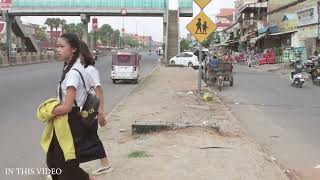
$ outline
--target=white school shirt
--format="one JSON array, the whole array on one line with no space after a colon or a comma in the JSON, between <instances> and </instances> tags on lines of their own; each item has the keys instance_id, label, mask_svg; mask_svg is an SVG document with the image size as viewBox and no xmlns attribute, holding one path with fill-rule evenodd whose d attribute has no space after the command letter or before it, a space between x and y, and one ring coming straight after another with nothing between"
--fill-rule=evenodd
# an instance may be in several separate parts
<instances>
[{"instance_id":1,"label":"white school shirt","mask_svg":"<svg viewBox=\"0 0 320 180\"><path fill-rule=\"evenodd\" d=\"M86 79L87 75L85 70L80 62L80 59L77 59L77 60L72 67L66 74L65 78L62 82L61 84L62 92L62 102L65 102L66 93L67 87L69 87L71 86L76 88L76 95L75 99L78 106L81 110L86 99L87 93L80 75L78 71L72 69L76 69L79 70L84 78L84 79L86 83ZM58 87L58 98L60 101L59 96L59 84Z\"/></svg>"},{"instance_id":2,"label":"white school shirt","mask_svg":"<svg viewBox=\"0 0 320 180\"><path fill-rule=\"evenodd\" d=\"M88 79L88 84L87 89L89 90L92 86L96 88L96 87L101 86L101 84L98 70L94 67L94 66L90 65L86 68L85 69ZM90 91L93 93L95 93L95 91Z\"/></svg>"}]
</instances>

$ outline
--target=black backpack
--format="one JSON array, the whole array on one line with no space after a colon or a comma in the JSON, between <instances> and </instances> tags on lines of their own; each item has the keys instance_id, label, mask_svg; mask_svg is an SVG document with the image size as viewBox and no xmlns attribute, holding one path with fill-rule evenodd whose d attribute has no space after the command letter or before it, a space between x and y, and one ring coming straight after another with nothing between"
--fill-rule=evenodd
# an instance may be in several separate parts
<instances>
[{"instance_id":1,"label":"black backpack","mask_svg":"<svg viewBox=\"0 0 320 180\"><path fill-rule=\"evenodd\" d=\"M88 127L92 127L92 126L97 119L99 105L100 101L98 97L94 94L91 92L96 88L92 86L89 90L87 90L84 79L80 71L76 69L72 69L75 70L80 74L84 87L85 88L87 92L87 96L82 108L82 109L80 112L81 118L82 116L82 121L81 121L84 125Z\"/></svg>"}]
</instances>

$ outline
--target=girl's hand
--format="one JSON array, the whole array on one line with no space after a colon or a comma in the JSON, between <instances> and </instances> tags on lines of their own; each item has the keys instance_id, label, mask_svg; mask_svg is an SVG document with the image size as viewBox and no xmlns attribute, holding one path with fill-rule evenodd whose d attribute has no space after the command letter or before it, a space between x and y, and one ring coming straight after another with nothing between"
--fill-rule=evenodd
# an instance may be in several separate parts
<instances>
[{"instance_id":1,"label":"girl's hand","mask_svg":"<svg viewBox=\"0 0 320 180\"><path fill-rule=\"evenodd\" d=\"M100 126L103 127L107 124L106 123L105 113L103 112L100 113L99 111L98 116L98 121Z\"/></svg>"}]
</instances>

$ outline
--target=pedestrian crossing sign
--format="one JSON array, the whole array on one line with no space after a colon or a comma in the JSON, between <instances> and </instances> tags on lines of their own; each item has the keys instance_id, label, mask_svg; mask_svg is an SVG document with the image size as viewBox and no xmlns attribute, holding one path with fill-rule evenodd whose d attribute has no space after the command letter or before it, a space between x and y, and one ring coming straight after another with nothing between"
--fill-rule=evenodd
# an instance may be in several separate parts
<instances>
[{"instance_id":1,"label":"pedestrian crossing sign","mask_svg":"<svg viewBox=\"0 0 320 180\"><path fill-rule=\"evenodd\" d=\"M201 12L200 12L186 27L189 32L201 43L211 34L215 31L217 27L215 23L211 21L211 20L205 13Z\"/></svg>"},{"instance_id":2,"label":"pedestrian crossing sign","mask_svg":"<svg viewBox=\"0 0 320 180\"><path fill-rule=\"evenodd\" d=\"M211 1L212 0L194 0L195 3L202 9L208 5Z\"/></svg>"}]
</instances>

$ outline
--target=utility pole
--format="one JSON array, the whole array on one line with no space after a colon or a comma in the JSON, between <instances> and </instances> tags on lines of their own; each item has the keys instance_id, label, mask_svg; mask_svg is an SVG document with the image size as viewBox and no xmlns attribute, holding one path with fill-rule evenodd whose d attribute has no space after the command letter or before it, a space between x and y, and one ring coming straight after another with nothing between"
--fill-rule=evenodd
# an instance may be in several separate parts
<instances>
[{"instance_id":1,"label":"utility pole","mask_svg":"<svg viewBox=\"0 0 320 180\"><path fill-rule=\"evenodd\" d=\"M127 15L127 11L126 8L122 8L124 9L121 9L121 13L123 18L122 21L122 27L121 32L123 38L124 36L125 31L124 26L124 16ZM119 37L119 45L121 48L121 42ZM123 42L124 44L124 41Z\"/></svg>"},{"instance_id":2,"label":"utility pole","mask_svg":"<svg viewBox=\"0 0 320 180\"><path fill-rule=\"evenodd\" d=\"M8 11L7 9L5 13L6 21L6 36L7 56L9 64L10 66L11 64L11 59L10 61L11 55L11 42L12 44L11 39L11 22Z\"/></svg>"}]
</instances>

